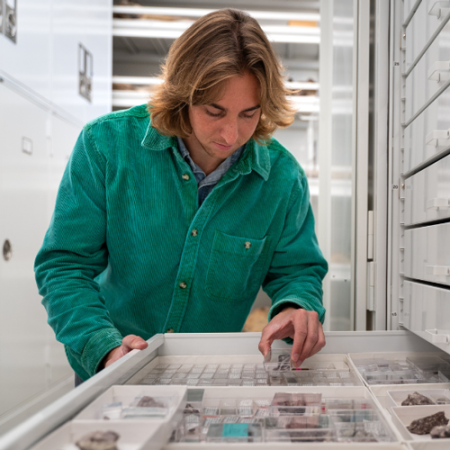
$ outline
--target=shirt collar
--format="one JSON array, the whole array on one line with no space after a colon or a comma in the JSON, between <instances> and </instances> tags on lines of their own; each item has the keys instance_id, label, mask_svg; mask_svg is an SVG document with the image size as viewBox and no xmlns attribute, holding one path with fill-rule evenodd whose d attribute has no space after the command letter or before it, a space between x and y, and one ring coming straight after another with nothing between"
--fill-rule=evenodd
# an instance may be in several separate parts
<instances>
[{"instance_id":1,"label":"shirt collar","mask_svg":"<svg viewBox=\"0 0 450 450\"><path fill-rule=\"evenodd\" d=\"M247 174L254 170L266 181L268 180L271 166L269 152L267 146L258 144L254 139L250 139L247 143L240 159L233 167L235 170L239 170L241 174ZM174 136L165 136L160 134L152 125L150 120L144 137L141 143L141 145L151 150L160 151L170 148L177 149L177 138Z\"/></svg>"},{"instance_id":2,"label":"shirt collar","mask_svg":"<svg viewBox=\"0 0 450 450\"><path fill-rule=\"evenodd\" d=\"M191 168L194 173L199 173L205 176L209 181L213 182L217 182L226 171L238 160L244 149L245 145L240 147L231 155L226 159L211 173L206 177L203 171L192 159L189 152L186 147L184 141L179 137L177 137L178 147L182 156L189 164Z\"/></svg>"}]
</instances>

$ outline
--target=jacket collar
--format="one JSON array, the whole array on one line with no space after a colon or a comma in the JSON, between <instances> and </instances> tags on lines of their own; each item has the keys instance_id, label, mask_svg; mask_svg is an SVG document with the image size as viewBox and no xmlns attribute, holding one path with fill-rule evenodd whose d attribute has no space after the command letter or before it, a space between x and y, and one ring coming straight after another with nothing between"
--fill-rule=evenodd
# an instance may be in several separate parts
<instances>
[{"instance_id":1,"label":"jacket collar","mask_svg":"<svg viewBox=\"0 0 450 450\"><path fill-rule=\"evenodd\" d=\"M269 152L267 146L259 145L254 139L250 139L247 143L242 155L235 167L240 173L244 175L249 173L253 170L256 171L266 182L269 176L271 165ZM174 136L166 136L162 135L154 128L152 126L150 121L146 133L141 143L141 145L149 149L149 150L160 151L170 148L177 149L177 138Z\"/></svg>"}]
</instances>

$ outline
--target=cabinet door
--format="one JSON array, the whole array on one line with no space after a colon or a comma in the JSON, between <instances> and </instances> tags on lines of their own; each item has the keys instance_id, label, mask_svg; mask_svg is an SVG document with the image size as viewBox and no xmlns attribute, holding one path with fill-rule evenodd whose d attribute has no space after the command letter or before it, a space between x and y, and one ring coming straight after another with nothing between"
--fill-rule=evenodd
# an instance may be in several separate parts
<instances>
[{"instance_id":1,"label":"cabinet door","mask_svg":"<svg viewBox=\"0 0 450 450\"><path fill-rule=\"evenodd\" d=\"M87 0L59 0L53 2L52 15L52 102L82 123L86 122L86 113L89 101L79 94L79 71L81 64L81 47L84 43Z\"/></svg>"},{"instance_id":2,"label":"cabinet door","mask_svg":"<svg viewBox=\"0 0 450 450\"><path fill-rule=\"evenodd\" d=\"M433 344L448 352L450 341L450 291L447 289L441 289L436 287L408 281L404 281L403 320L403 325L407 328Z\"/></svg>"},{"instance_id":3,"label":"cabinet door","mask_svg":"<svg viewBox=\"0 0 450 450\"><path fill-rule=\"evenodd\" d=\"M450 223L443 223L445 224L435 225L407 230L405 231L404 240L404 274L406 277L445 285L450 285L450 242L448 239L450 232Z\"/></svg>"},{"instance_id":4,"label":"cabinet door","mask_svg":"<svg viewBox=\"0 0 450 450\"><path fill-rule=\"evenodd\" d=\"M92 76L92 88L91 101L87 107L87 113L86 120L89 121L99 116L110 112L112 108L111 104L112 100L112 2L109 0L90 0L86 6L85 32L84 43L86 49L92 56L93 73Z\"/></svg>"},{"instance_id":5,"label":"cabinet door","mask_svg":"<svg viewBox=\"0 0 450 450\"><path fill-rule=\"evenodd\" d=\"M450 217L450 156L447 156L414 175L405 180L405 225L412 225L430 221L445 219Z\"/></svg>"},{"instance_id":6,"label":"cabinet door","mask_svg":"<svg viewBox=\"0 0 450 450\"><path fill-rule=\"evenodd\" d=\"M4 35L0 35L0 69L10 76L47 99L50 99L50 48L51 0L6 0L4 8L4 19L5 25L9 20L16 20L16 43L9 39ZM7 18L7 11L15 11L15 18L13 14L11 19Z\"/></svg>"},{"instance_id":7,"label":"cabinet door","mask_svg":"<svg viewBox=\"0 0 450 450\"><path fill-rule=\"evenodd\" d=\"M0 122L2 132L0 158L0 206L1 210L0 231L0 243L2 247L7 239L12 246L9 260L0 254L0 388L1 392L0 415L7 413L16 406L45 390L46 384L46 348L48 328L46 311L41 304L41 300L35 280L33 267L35 257L41 245L48 225L47 210L48 171L47 127L48 113L4 85L0 85Z\"/></svg>"}]
</instances>

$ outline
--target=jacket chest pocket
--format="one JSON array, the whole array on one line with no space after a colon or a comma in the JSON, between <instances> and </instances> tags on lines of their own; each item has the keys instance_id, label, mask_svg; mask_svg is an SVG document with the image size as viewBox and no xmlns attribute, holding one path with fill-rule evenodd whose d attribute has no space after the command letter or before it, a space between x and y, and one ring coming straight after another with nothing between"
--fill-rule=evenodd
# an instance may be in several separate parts
<instances>
[{"instance_id":1,"label":"jacket chest pocket","mask_svg":"<svg viewBox=\"0 0 450 450\"><path fill-rule=\"evenodd\" d=\"M267 237L261 240L250 238L230 236L218 230L215 234L206 279L206 291L211 298L230 300L236 300L244 296L246 297L253 291L257 292L261 279L261 273L264 263L266 251L266 245Z\"/></svg>"}]
</instances>

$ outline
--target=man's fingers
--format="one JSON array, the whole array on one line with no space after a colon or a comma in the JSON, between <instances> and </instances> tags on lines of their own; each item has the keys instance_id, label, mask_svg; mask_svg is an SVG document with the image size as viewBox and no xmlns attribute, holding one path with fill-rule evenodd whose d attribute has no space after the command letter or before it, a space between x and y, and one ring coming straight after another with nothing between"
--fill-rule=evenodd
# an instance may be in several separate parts
<instances>
[{"instance_id":1,"label":"man's fingers","mask_svg":"<svg viewBox=\"0 0 450 450\"><path fill-rule=\"evenodd\" d=\"M304 361L307 357L313 356L311 352L316 345L319 339L319 327L320 323L318 319L318 314L312 311L307 313L308 317L308 321L307 326L308 328L307 333L307 337L304 343L302 352L300 355L300 361Z\"/></svg>"},{"instance_id":2,"label":"man's fingers","mask_svg":"<svg viewBox=\"0 0 450 450\"><path fill-rule=\"evenodd\" d=\"M124 336L122 343L122 348L125 355L127 353L134 349L138 349L140 350L145 349L148 345L148 344L145 340L138 336L134 335L129 335L125 337Z\"/></svg>"},{"instance_id":3,"label":"man's fingers","mask_svg":"<svg viewBox=\"0 0 450 450\"><path fill-rule=\"evenodd\" d=\"M302 354L305 341L307 337L308 331L308 316L306 311L300 308L295 314L295 318L293 318L294 332L294 340L292 349L291 354L291 358L294 362L295 366L297 367L304 361L299 358Z\"/></svg>"},{"instance_id":4,"label":"man's fingers","mask_svg":"<svg viewBox=\"0 0 450 450\"><path fill-rule=\"evenodd\" d=\"M271 346L275 338L274 339L274 334L278 329L279 328L278 324L274 324L270 323L264 327L259 345L258 346L259 351L263 354L264 358L267 355L271 348Z\"/></svg>"},{"instance_id":5,"label":"man's fingers","mask_svg":"<svg viewBox=\"0 0 450 450\"><path fill-rule=\"evenodd\" d=\"M319 328L319 336L318 340L316 344L313 348L310 353L310 356L312 356L317 353L323 348L325 347L326 343L325 337L322 326L320 323Z\"/></svg>"}]
</instances>

